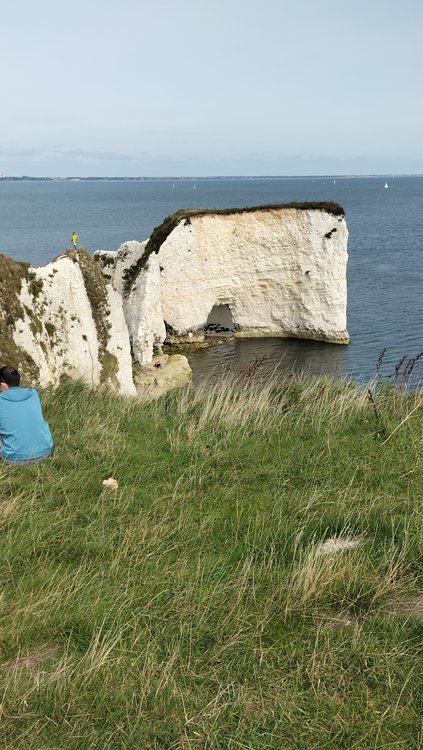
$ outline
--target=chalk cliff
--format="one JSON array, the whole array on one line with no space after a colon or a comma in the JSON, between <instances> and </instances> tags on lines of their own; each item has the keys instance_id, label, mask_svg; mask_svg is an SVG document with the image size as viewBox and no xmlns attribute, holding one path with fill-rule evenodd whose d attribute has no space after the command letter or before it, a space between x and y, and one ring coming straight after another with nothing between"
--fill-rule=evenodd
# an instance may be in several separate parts
<instances>
[{"instance_id":1,"label":"chalk cliff","mask_svg":"<svg viewBox=\"0 0 423 750\"><path fill-rule=\"evenodd\" d=\"M236 336L275 336L305 338L340 343L348 343L346 327L346 276L348 232L342 208L332 203L312 204L306 203L227 210L183 209L165 220L146 242L126 242L116 252L99 251L92 256L84 250L69 251L44 267L34 268L0 255L0 360L18 366L29 380L42 385L57 384L63 377L80 378L92 385L103 384L123 394L135 394L132 363L148 366L161 351L164 340L202 341L211 332L222 329ZM159 378L149 373L147 379L157 386ZM166 358L156 364L162 370Z\"/></svg>"},{"instance_id":2,"label":"chalk cliff","mask_svg":"<svg viewBox=\"0 0 423 750\"><path fill-rule=\"evenodd\" d=\"M121 296L107 283L92 256L81 249L76 252L69 252L43 267L32 268L27 264L17 262L5 256L0 256L0 359L2 364L10 362L21 370L26 380L41 385L58 384L63 377L83 380L93 386L102 384L126 395L136 394L133 380L129 337L123 312Z\"/></svg>"},{"instance_id":3,"label":"chalk cliff","mask_svg":"<svg viewBox=\"0 0 423 750\"><path fill-rule=\"evenodd\" d=\"M158 257L154 254L144 263L144 258L147 245L147 241L143 242L130 241L123 244L117 252L97 251L94 256L101 268L107 280L120 295L123 303L123 308L135 361L142 365L150 364L155 348L160 348L166 336L166 330L163 318L161 299L160 269ZM136 272L142 262L143 266L141 274Z\"/></svg>"},{"instance_id":4,"label":"chalk cliff","mask_svg":"<svg viewBox=\"0 0 423 750\"><path fill-rule=\"evenodd\" d=\"M192 209L178 212L169 217L155 230L147 243L127 243L119 249L112 270L108 270L111 283L123 296L125 314L135 358L142 364L151 361L154 349L164 339L166 327L170 339L202 340L205 327L224 323L237 336L273 336L305 338L346 344L349 340L346 325L346 277L348 232L342 207L332 203L312 204L306 203L215 211ZM105 269L112 259L96 255Z\"/></svg>"}]
</instances>

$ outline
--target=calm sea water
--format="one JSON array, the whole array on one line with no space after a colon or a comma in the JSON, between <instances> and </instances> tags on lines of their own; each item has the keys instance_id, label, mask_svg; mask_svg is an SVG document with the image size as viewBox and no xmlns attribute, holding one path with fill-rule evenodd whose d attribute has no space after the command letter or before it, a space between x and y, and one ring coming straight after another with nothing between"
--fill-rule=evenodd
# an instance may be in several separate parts
<instances>
[{"instance_id":1,"label":"calm sea water","mask_svg":"<svg viewBox=\"0 0 423 750\"><path fill-rule=\"evenodd\" d=\"M313 373L327 373L365 379L371 377L381 349L388 347L383 370L388 374L402 355L414 356L423 349L422 323L423 303L423 177L403 177L387 178L391 189L384 189L385 178L329 178L174 180L131 182L0 182L0 252L36 265L46 263L69 246L72 230L78 233L80 243L93 252L98 249L116 250L125 240L145 240L166 215L182 207L237 207L265 203L280 203L292 201L337 201L344 207L350 233L348 279L348 328L352 343L346 347L313 342L266 339L233 342L191 355L191 362L196 373L244 368L257 356L267 356L265 368L306 368ZM423 363L419 362L414 370L416 378L423 380Z\"/></svg>"}]
</instances>

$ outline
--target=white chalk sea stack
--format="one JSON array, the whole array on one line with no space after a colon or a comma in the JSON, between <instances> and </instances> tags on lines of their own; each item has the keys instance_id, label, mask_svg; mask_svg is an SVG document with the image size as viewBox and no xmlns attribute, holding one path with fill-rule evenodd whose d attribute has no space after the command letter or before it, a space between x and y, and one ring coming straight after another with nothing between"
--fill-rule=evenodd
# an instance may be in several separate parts
<instances>
[{"instance_id":1,"label":"white chalk sea stack","mask_svg":"<svg viewBox=\"0 0 423 750\"><path fill-rule=\"evenodd\" d=\"M127 243L119 249L112 268L112 254L96 254L114 288L121 294L135 359L142 364L150 362L155 348L163 340L167 330L170 339L193 341L204 339L204 327L213 319L229 322L235 337L277 336L311 339L346 344L349 340L346 325L347 294L346 281L348 231L342 208L336 204L295 204L239 210L183 210L171 216L155 230L147 243Z\"/></svg>"}]
</instances>

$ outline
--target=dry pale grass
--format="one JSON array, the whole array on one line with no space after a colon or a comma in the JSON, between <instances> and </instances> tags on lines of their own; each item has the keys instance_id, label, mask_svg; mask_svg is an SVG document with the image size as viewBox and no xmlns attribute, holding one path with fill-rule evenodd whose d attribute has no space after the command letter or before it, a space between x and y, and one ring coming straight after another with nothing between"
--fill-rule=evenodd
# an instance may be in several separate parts
<instances>
[{"instance_id":1,"label":"dry pale grass","mask_svg":"<svg viewBox=\"0 0 423 750\"><path fill-rule=\"evenodd\" d=\"M292 566L287 583L280 594L283 601L285 614L333 605L341 612L357 605L362 597L366 597L366 608L375 609L389 597L396 597L400 591L402 595L415 587L415 577L409 566L410 551L409 547L412 541L411 531L405 535L400 547L394 539L386 544L381 552L380 547L371 539L359 537L353 528L346 526L337 537L330 537L331 551L324 547L329 537L315 541L304 548L300 544L301 532L298 537ZM376 547L378 547L377 562L374 554ZM358 544L347 544L352 540Z\"/></svg>"},{"instance_id":2,"label":"dry pale grass","mask_svg":"<svg viewBox=\"0 0 423 750\"><path fill-rule=\"evenodd\" d=\"M368 408L365 392L348 383L340 381L337 385L330 381L308 381L300 375L287 378L285 384L275 372L264 380L246 379L227 375L217 382L206 380L181 390L174 396L177 414L180 421L180 433L172 439L178 442L187 438L191 440L205 432L237 428L241 433L250 428L264 433L277 429L297 411L297 419L313 423L317 429L329 419L339 422L354 410L361 411Z\"/></svg>"},{"instance_id":3,"label":"dry pale grass","mask_svg":"<svg viewBox=\"0 0 423 750\"><path fill-rule=\"evenodd\" d=\"M0 662L2 742L14 750L117 750L213 750L247 748L256 750L349 748L409 750L420 730L420 625L415 607L408 606L421 591L422 518L421 503L423 476L419 469L422 434L418 408L383 446L374 412L365 393L352 385L294 378L282 382L245 380L188 387L149 404L99 397L73 385L46 396L46 410L58 444L52 461L20 471L1 466L0 527L4 552L1 562ZM380 417L392 431L417 404L414 396L376 393ZM120 485L113 493L101 484L112 475ZM361 540L356 548L337 549L344 539ZM398 615L389 611L389 602L403 602ZM321 545L330 539L335 543L323 555Z\"/></svg>"}]
</instances>

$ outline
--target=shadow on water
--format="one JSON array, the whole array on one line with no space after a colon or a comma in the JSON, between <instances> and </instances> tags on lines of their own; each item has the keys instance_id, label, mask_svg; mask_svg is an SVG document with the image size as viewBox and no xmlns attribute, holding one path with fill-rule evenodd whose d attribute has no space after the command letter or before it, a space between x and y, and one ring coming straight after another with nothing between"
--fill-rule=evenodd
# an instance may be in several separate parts
<instances>
[{"instance_id":1,"label":"shadow on water","mask_svg":"<svg viewBox=\"0 0 423 750\"><path fill-rule=\"evenodd\" d=\"M208 349L200 349L187 354L191 366L193 370L193 380L197 381L204 378L217 379L226 373L230 372L236 375L247 368L254 361L256 357L265 358L259 369L261 374L279 372L283 377L287 372L304 373L314 375L328 375L335 378L340 378L345 375L346 367L347 347L322 342L275 338L256 338L254 339L235 339Z\"/></svg>"}]
</instances>

